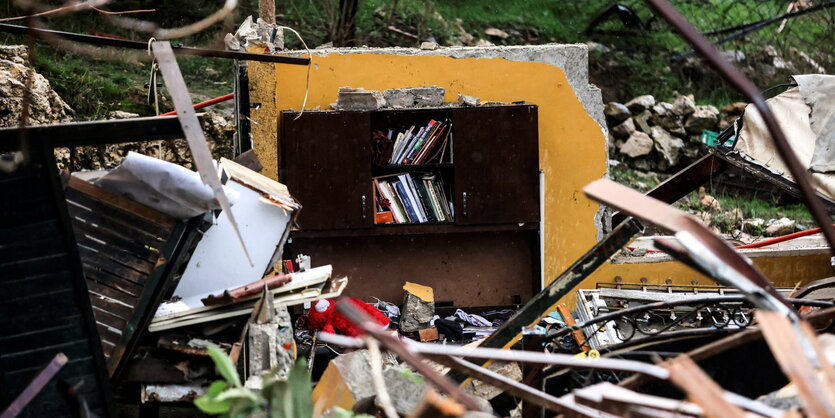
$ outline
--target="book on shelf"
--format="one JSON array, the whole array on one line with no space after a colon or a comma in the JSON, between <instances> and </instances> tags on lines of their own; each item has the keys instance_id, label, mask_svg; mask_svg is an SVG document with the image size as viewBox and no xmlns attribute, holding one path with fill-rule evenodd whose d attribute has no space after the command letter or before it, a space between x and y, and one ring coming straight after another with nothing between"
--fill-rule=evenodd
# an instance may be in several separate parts
<instances>
[{"instance_id":1,"label":"book on shelf","mask_svg":"<svg viewBox=\"0 0 835 418\"><path fill-rule=\"evenodd\" d=\"M450 157L447 162L451 162L451 151L447 153L445 148L451 146L452 122L448 119L438 121L433 119L428 122L424 127L413 125L408 128L396 133L394 129L388 129L388 138L393 141L391 156L387 162L391 165L408 165L442 163L446 154Z\"/></svg>"},{"instance_id":2,"label":"book on shelf","mask_svg":"<svg viewBox=\"0 0 835 418\"><path fill-rule=\"evenodd\" d=\"M382 198L375 198L375 213L391 212L393 222L398 224L413 223L453 222L453 216L442 177L434 173L400 173L376 177L373 178L375 192Z\"/></svg>"}]
</instances>

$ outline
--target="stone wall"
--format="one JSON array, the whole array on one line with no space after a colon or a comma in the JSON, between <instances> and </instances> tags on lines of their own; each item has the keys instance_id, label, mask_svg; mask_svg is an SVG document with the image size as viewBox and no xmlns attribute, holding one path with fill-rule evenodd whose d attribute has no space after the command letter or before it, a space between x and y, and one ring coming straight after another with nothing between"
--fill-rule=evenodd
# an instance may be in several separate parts
<instances>
[{"instance_id":1,"label":"stone wall","mask_svg":"<svg viewBox=\"0 0 835 418\"><path fill-rule=\"evenodd\" d=\"M674 172L697 159L703 151L700 139L701 134L705 130L720 132L729 126L744 111L745 103L735 103L719 109L710 105L696 105L693 95L679 96L673 103L657 102L653 96L645 95L635 98L624 104L613 102L606 103L604 111L611 138L609 152L610 158L618 160L637 170L646 171Z\"/></svg>"}]
</instances>

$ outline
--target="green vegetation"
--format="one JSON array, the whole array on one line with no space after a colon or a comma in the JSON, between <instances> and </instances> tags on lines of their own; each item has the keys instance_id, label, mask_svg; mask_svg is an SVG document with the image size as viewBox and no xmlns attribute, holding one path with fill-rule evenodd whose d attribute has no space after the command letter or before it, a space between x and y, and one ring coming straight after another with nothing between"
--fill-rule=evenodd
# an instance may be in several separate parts
<instances>
[{"instance_id":1,"label":"green vegetation","mask_svg":"<svg viewBox=\"0 0 835 418\"><path fill-rule=\"evenodd\" d=\"M770 219L777 219L785 217L796 221L799 226L814 227L814 222L804 203L785 203L770 197L754 197L730 195L707 190L707 194L712 196L719 202L722 211L713 211L702 204L698 191L693 191L673 205L679 209L693 213L704 212L711 212L711 225L717 227L721 232L729 233L739 228L743 219L761 218L766 221ZM647 173L619 166L610 169L610 176L616 182L627 185L642 192L648 191L666 179L666 175L659 173ZM761 235L763 227L752 231L745 231L753 235Z\"/></svg>"},{"instance_id":2,"label":"green vegetation","mask_svg":"<svg viewBox=\"0 0 835 418\"><path fill-rule=\"evenodd\" d=\"M643 0L623 0L616 2L633 8L645 29L627 26L617 19L609 19L598 27L605 33L585 34L588 24L615 1L607 0L562 1L546 0L358 0L354 45L383 46L419 46L419 41L434 39L441 45L459 45L464 33L499 45L596 42L606 47L590 50L590 73L592 81L603 89L605 99L624 101L641 94L652 94L662 100L670 100L678 93L693 93L698 103L720 106L742 98L716 76L668 61L672 56L688 50L684 42L653 14ZM124 110L149 115L153 110L145 103L150 59L136 65L121 61L92 60L41 45L36 50L36 66L52 83L81 119L100 118L110 110ZM723 45L723 49L737 49L752 57L765 45L776 45L784 54L799 48L826 68L831 68L832 50L823 46L833 44L835 8L794 19L778 34L774 25ZM706 32L772 17L785 12L786 0L674 0L673 4L699 29ZM277 2L277 17L280 23L296 28L311 47L331 41L339 11L340 0L289 0ZM182 71L193 92L208 98L228 93L233 87L231 62L222 59L193 58L180 60ZM164 27L183 25L206 16L218 7L220 3L184 0L176 2L153 2L156 12L132 16L153 21ZM124 30L109 23L98 13L88 11L66 16L51 16L43 19L45 26L55 29L82 33L97 31L142 41L147 40L147 34ZM222 48L222 35L233 30L248 15L257 15L257 0L241 0L235 16L195 36L174 41L186 45ZM124 0L111 8L115 10L145 9L150 4L143 0ZM763 86L785 81L783 72L757 81ZM483 30L492 27L505 31L509 36L503 39L486 35ZM22 37L0 34L0 43L23 43ZM286 38L288 47L300 49L301 45L288 31ZM388 30L389 25L417 36L417 40ZM21 15L21 10L9 7L2 17Z\"/></svg>"}]
</instances>

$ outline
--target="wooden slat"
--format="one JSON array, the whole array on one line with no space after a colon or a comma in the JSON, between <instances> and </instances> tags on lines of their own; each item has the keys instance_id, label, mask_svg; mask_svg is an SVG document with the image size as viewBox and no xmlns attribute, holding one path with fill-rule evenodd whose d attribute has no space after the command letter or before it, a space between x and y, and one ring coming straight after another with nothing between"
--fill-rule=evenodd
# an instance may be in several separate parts
<instances>
[{"instance_id":1,"label":"wooden slat","mask_svg":"<svg viewBox=\"0 0 835 418\"><path fill-rule=\"evenodd\" d=\"M122 335L111 330L111 328L102 324L97 324L98 331L103 345L102 346L105 356L109 357L112 353L116 345L121 341Z\"/></svg>"},{"instance_id":2,"label":"wooden slat","mask_svg":"<svg viewBox=\"0 0 835 418\"><path fill-rule=\"evenodd\" d=\"M147 278L148 275L118 263L97 253L91 251L83 247L79 247L79 252L81 256L81 261L86 265L90 265L107 272L111 275L136 284L141 288Z\"/></svg>"},{"instance_id":3,"label":"wooden slat","mask_svg":"<svg viewBox=\"0 0 835 418\"><path fill-rule=\"evenodd\" d=\"M42 346L46 336L58 340L77 340L85 337L82 330L78 328L74 322L67 322L67 323L52 327L44 328L36 330L28 330L21 333L0 336L0 346L4 347L3 351L20 351L32 349Z\"/></svg>"},{"instance_id":4,"label":"wooden slat","mask_svg":"<svg viewBox=\"0 0 835 418\"><path fill-rule=\"evenodd\" d=\"M48 293L56 291L66 291L71 289L72 285L67 272L55 272L21 279L0 281L0 303L20 297L23 295L35 295Z\"/></svg>"},{"instance_id":5,"label":"wooden slat","mask_svg":"<svg viewBox=\"0 0 835 418\"><path fill-rule=\"evenodd\" d=\"M11 245L18 241L25 240L39 239L47 237L53 237L59 232L57 220L53 219L49 219L22 225L13 225L7 228L0 229L0 249L7 245Z\"/></svg>"},{"instance_id":6,"label":"wooden slat","mask_svg":"<svg viewBox=\"0 0 835 418\"><path fill-rule=\"evenodd\" d=\"M0 264L0 281L12 280L16 280L28 277L32 275L40 275L59 270L64 264L66 260L66 255L62 253L58 254L53 254L48 256L21 260L4 264Z\"/></svg>"},{"instance_id":7,"label":"wooden slat","mask_svg":"<svg viewBox=\"0 0 835 418\"><path fill-rule=\"evenodd\" d=\"M146 274L150 274L154 267L154 263L139 257L128 251L121 248L107 245L85 236L77 238L77 242L80 248L84 247L112 260L138 271Z\"/></svg>"},{"instance_id":8,"label":"wooden slat","mask_svg":"<svg viewBox=\"0 0 835 418\"><path fill-rule=\"evenodd\" d=\"M123 235L119 232L103 228L98 228L86 223L77 222L73 224L73 230L76 237L84 235L88 235L104 242L108 245L117 246L122 249L129 251L139 257L154 263L158 255L158 250L147 248L144 244L137 242L131 238Z\"/></svg>"},{"instance_id":9,"label":"wooden slat","mask_svg":"<svg viewBox=\"0 0 835 418\"><path fill-rule=\"evenodd\" d=\"M120 218L113 215L109 216L98 216L77 207L75 202L68 202L71 209L70 213L73 223L80 222L87 223L113 231L119 231L124 235L128 235L135 241L152 248L157 248L166 241L167 234L157 234L141 228L126 222L124 217ZM168 231L157 228L164 232Z\"/></svg>"},{"instance_id":10,"label":"wooden slat","mask_svg":"<svg viewBox=\"0 0 835 418\"><path fill-rule=\"evenodd\" d=\"M126 292L92 280L88 280L87 285L90 293L90 297L99 297L95 294L100 294L119 301L132 307L135 307L138 302L138 297L127 293Z\"/></svg>"},{"instance_id":11,"label":"wooden slat","mask_svg":"<svg viewBox=\"0 0 835 418\"><path fill-rule=\"evenodd\" d=\"M0 253L0 264L4 264L22 259L44 256L45 255L61 253L64 248L60 241L54 239L54 237L47 238L23 240L13 245L5 246Z\"/></svg>"},{"instance_id":12,"label":"wooden slat","mask_svg":"<svg viewBox=\"0 0 835 418\"><path fill-rule=\"evenodd\" d=\"M126 328L127 322L126 320L115 315L109 312L93 307L93 313L97 323L101 323L119 330L123 330Z\"/></svg>"},{"instance_id":13,"label":"wooden slat","mask_svg":"<svg viewBox=\"0 0 835 418\"><path fill-rule=\"evenodd\" d=\"M59 353L64 353L67 357L71 358L81 353L85 353L89 348L89 341L85 338L77 340L61 342L57 344L47 345L30 350L0 355L0 364L5 373L9 373L18 370L23 370L34 367L43 367L43 357L50 358Z\"/></svg>"},{"instance_id":14,"label":"wooden slat","mask_svg":"<svg viewBox=\"0 0 835 418\"><path fill-rule=\"evenodd\" d=\"M12 306L2 305L4 312L15 312L15 315L0 315L0 328L6 334L14 334L59 325L71 320L79 321L79 314L77 310L73 309L76 305L72 297L37 296L30 298L29 303L16 303Z\"/></svg>"},{"instance_id":15,"label":"wooden slat","mask_svg":"<svg viewBox=\"0 0 835 418\"><path fill-rule=\"evenodd\" d=\"M69 214L74 218L72 222L81 221L96 224L113 230L128 231L130 235L141 235L140 241L147 243L157 243L164 240L170 230L164 227L148 222L141 218L125 211L119 211L102 203L94 201L90 197L75 192L75 195L67 200Z\"/></svg>"},{"instance_id":16,"label":"wooden slat","mask_svg":"<svg viewBox=\"0 0 835 418\"><path fill-rule=\"evenodd\" d=\"M113 300L109 298L105 298L92 293L90 293L91 305L96 309L103 310L125 320L130 320L134 312L133 306L127 306L119 302Z\"/></svg>"},{"instance_id":17,"label":"wooden slat","mask_svg":"<svg viewBox=\"0 0 835 418\"><path fill-rule=\"evenodd\" d=\"M70 194L67 198L67 208L71 215L85 220L89 222L97 223L117 229L128 229L146 235L148 239L154 240L166 235L170 230L169 228L149 222L145 219L130 212L118 209L97 200L80 192L70 189Z\"/></svg>"},{"instance_id":18,"label":"wooden slat","mask_svg":"<svg viewBox=\"0 0 835 418\"><path fill-rule=\"evenodd\" d=\"M121 196L117 195L86 181L71 176L67 187L83 193L99 201L117 208L124 209L153 223L172 230L176 223L175 219L151 208Z\"/></svg>"}]
</instances>

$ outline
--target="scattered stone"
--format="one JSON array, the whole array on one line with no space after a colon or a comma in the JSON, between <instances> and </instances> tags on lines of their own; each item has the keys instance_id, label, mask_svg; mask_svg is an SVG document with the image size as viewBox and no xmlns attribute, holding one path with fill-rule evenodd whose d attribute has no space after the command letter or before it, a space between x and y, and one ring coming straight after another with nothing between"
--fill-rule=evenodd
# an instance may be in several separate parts
<instances>
[{"instance_id":1,"label":"scattered stone","mask_svg":"<svg viewBox=\"0 0 835 418\"><path fill-rule=\"evenodd\" d=\"M27 93L26 84L26 78L30 71L28 64L28 51L25 46L17 45L8 46L0 45L0 127L10 127L18 125L23 105L24 97ZM51 87L49 81L42 75L32 70L32 76L31 89L27 90L30 98L28 124L35 125L65 122L71 120L72 109L64 101Z\"/></svg>"},{"instance_id":2,"label":"scattered stone","mask_svg":"<svg viewBox=\"0 0 835 418\"><path fill-rule=\"evenodd\" d=\"M765 227L765 220L761 218L751 218L749 219L744 219L742 222L742 231L755 235L761 235Z\"/></svg>"},{"instance_id":3,"label":"scattered stone","mask_svg":"<svg viewBox=\"0 0 835 418\"><path fill-rule=\"evenodd\" d=\"M474 36L470 34L462 27L462 21L459 17L454 23L459 33L458 37L458 41L464 45L471 46L475 44L475 40Z\"/></svg>"},{"instance_id":4,"label":"scattered stone","mask_svg":"<svg viewBox=\"0 0 835 418\"><path fill-rule=\"evenodd\" d=\"M632 158L643 156L649 154L653 148L653 139L649 137L646 133L636 131L631 134L629 138L619 149L620 152Z\"/></svg>"},{"instance_id":5,"label":"scattered stone","mask_svg":"<svg viewBox=\"0 0 835 418\"><path fill-rule=\"evenodd\" d=\"M642 132L649 134L651 133L651 126L649 122L652 117L652 113L648 110L646 110L638 114L633 117L636 129Z\"/></svg>"},{"instance_id":6,"label":"scattered stone","mask_svg":"<svg viewBox=\"0 0 835 418\"><path fill-rule=\"evenodd\" d=\"M445 89L437 86L395 89L387 89L381 94L386 104L390 107L397 109L403 108L424 107L437 107L443 104Z\"/></svg>"},{"instance_id":7,"label":"scattered stone","mask_svg":"<svg viewBox=\"0 0 835 418\"><path fill-rule=\"evenodd\" d=\"M709 105L705 106L696 106L694 113L689 116L684 123L684 127L687 132L695 134L699 134L704 130L714 129L714 128L718 122L719 116L719 111L714 106Z\"/></svg>"},{"instance_id":8,"label":"scattered stone","mask_svg":"<svg viewBox=\"0 0 835 418\"><path fill-rule=\"evenodd\" d=\"M682 95L677 98L672 105L672 112L680 116L686 116L692 114L695 110L695 104L694 97L691 93L691 95Z\"/></svg>"},{"instance_id":9,"label":"scattered stone","mask_svg":"<svg viewBox=\"0 0 835 418\"><path fill-rule=\"evenodd\" d=\"M336 106L337 110L364 111L377 110L386 106L386 101L380 91L367 91L361 88L339 87L338 96Z\"/></svg>"},{"instance_id":10,"label":"scattered stone","mask_svg":"<svg viewBox=\"0 0 835 418\"><path fill-rule=\"evenodd\" d=\"M458 94L458 104L461 106L466 106L475 107L479 105L481 100L477 97L460 94Z\"/></svg>"},{"instance_id":11,"label":"scattered stone","mask_svg":"<svg viewBox=\"0 0 835 418\"><path fill-rule=\"evenodd\" d=\"M647 248L639 247L637 248L636 248L630 252L630 255L634 257L641 257L645 256L648 252Z\"/></svg>"},{"instance_id":12,"label":"scattered stone","mask_svg":"<svg viewBox=\"0 0 835 418\"><path fill-rule=\"evenodd\" d=\"M108 112L107 117L109 119L126 119L139 117L140 115L136 113L127 112L118 110L114 111Z\"/></svg>"},{"instance_id":13,"label":"scattered stone","mask_svg":"<svg viewBox=\"0 0 835 418\"><path fill-rule=\"evenodd\" d=\"M611 50L610 48L602 44L596 42L590 41L585 43L589 51L592 51L605 54L606 53L610 52Z\"/></svg>"},{"instance_id":14,"label":"scattered stone","mask_svg":"<svg viewBox=\"0 0 835 418\"><path fill-rule=\"evenodd\" d=\"M604 113L606 117L613 121L617 123L623 122L631 116L630 110L624 105L620 103L614 102L610 102L605 105L604 109Z\"/></svg>"},{"instance_id":15,"label":"scattered stone","mask_svg":"<svg viewBox=\"0 0 835 418\"><path fill-rule=\"evenodd\" d=\"M496 37L502 39L507 39L510 35L506 32L497 28L491 27L488 28L484 30L485 35Z\"/></svg>"},{"instance_id":16,"label":"scattered stone","mask_svg":"<svg viewBox=\"0 0 835 418\"><path fill-rule=\"evenodd\" d=\"M656 126L652 128L651 133L652 139L655 145L655 149L660 155L662 157L659 161L659 166L664 169L670 168L675 166L678 164L681 150L685 143L679 138L674 137L662 128Z\"/></svg>"},{"instance_id":17,"label":"scattered stone","mask_svg":"<svg viewBox=\"0 0 835 418\"><path fill-rule=\"evenodd\" d=\"M422 42L420 46L421 51L422 50L436 50L440 48L440 46L435 42Z\"/></svg>"},{"instance_id":18,"label":"scattered stone","mask_svg":"<svg viewBox=\"0 0 835 418\"><path fill-rule=\"evenodd\" d=\"M721 205L719 201L712 196L707 194L705 187L701 186L698 190L698 194L700 199L700 205L712 211L718 212L721 211Z\"/></svg>"},{"instance_id":19,"label":"scattered stone","mask_svg":"<svg viewBox=\"0 0 835 418\"><path fill-rule=\"evenodd\" d=\"M729 115L741 115L744 111L748 103L742 102L735 102L722 107L720 110L721 113Z\"/></svg>"},{"instance_id":20,"label":"scattered stone","mask_svg":"<svg viewBox=\"0 0 835 418\"><path fill-rule=\"evenodd\" d=\"M628 118L623 122L618 125L614 126L611 130L613 135L617 138L628 138L636 130L634 121L632 118Z\"/></svg>"},{"instance_id":21,"label":"scattered stone","mask_svg":"<svg viewBox=\"0 0 835 418\"><path fill-rule=\"evenodd\" d=\"M746 59L746 55L742 52L737 50L723 50L725 51L720 51L720 55L725 59L732 63L737 64L744 63Z\"/></svg>"},{"instance_id":22,"label":"scattered stone","mask_svg":"<svg viewBox=\"0 0 835 418\"><path fill-rule=\"evenodd\" d=\"M634 114L642 112L648 110L654 106L656 102L655 98L651 95L643 95L634 98L624 105Z\"/></svg>"},{"instance_id":23,"label":"scattered stone","mask_svg":"<svg viewBox=\"0 0 835 418\"><path fill-rule=\"evenodd\" d=\"M504 392L503 390L477 380L474 380L471 384L464 388L464 392L472 395L475 397L488 400L492 399ZM486 368L491 371L513 380L518 381L522 381L522 373L518 363L514 362L508 362L496 361Z\"/></svg>"},{"instance_id":24,"label":"scattered stone","mask_svg":"<svg viewBox=\"0 0 835 418\"><path fill-rule=\"evenodd\" d=\"M769 221L765 230L765 235L770 237L786 235L795 232L795 221L784 217L782 218L769 220Z\"/></svg>"},{"instance_id":25,"label":"scattered stone","mask_svg":"<svg viewBox=\"0 0 835 418\"><path fill-rule=\"evenodd\" d=\"M475 44L476 47L484 47L495 46L495 44L487 40L483 39L478 39L478 40Z\"/></svg>"},{"instance_id":26,"label":"scattered stone","mask_svg":"<svg viewBox=\"0 0 835 418\"><path fill-rule=\"evenodd\" d=\"M400 330L405 333L412 332L416 332L421 329L428 328L430 322L434 316L434 302L427 302L422 300L418 297L408 292L405 292L403 307L401 311L400 326Z\"/></svg>"},{"instance_id":27,"label":"scattered stone","mask_svg":"<svg viewBox=\"0 0 835 418\"><path fill-rule=\"evenodd\" d=\"M424 397L427 387L422 376L416 374L407 369L399 367L389 367L382 372L386 387L393 405L396 411L403 416L410 416L412 412L418 405ZM382 408L379 397L375 397L375 403L378 408Z\"/></svg>"},{"instance_id":28,"label":"scattered stone","mask_svg":"<svg viewBox=\"0 0 835 418\"><path fill-rule=\"evenodd\" d=\"M694 160L698 158L698 157L702 155L702 148L700 143L691 141L686 143L682 149L683 156L689 160Z\"/></svg>"},{"instance_id":29,"label":"scattered stone","mask_svg":"<svg viewBox=\"0 0 835 418\"><path fill-rule=\"evenodd\" d=\"M682 117L674 112L673 104L661 102L651 108L652 114L651 121L656 125L673 134L682 136L686 133L682 125Z\"/></svg>"},{"instance_id":30,"label":"scattered stone","mask_svg":"<svg viewBox=\"0 0 835 418\"><path fill-rule=\"evenodd\" d=\"M657 164L656 164L654 159L647 157L645 158L637 158L631 161L631 165L637 170L648 171L653 171L657 168Z\"/></svg>"}]
</instances>

